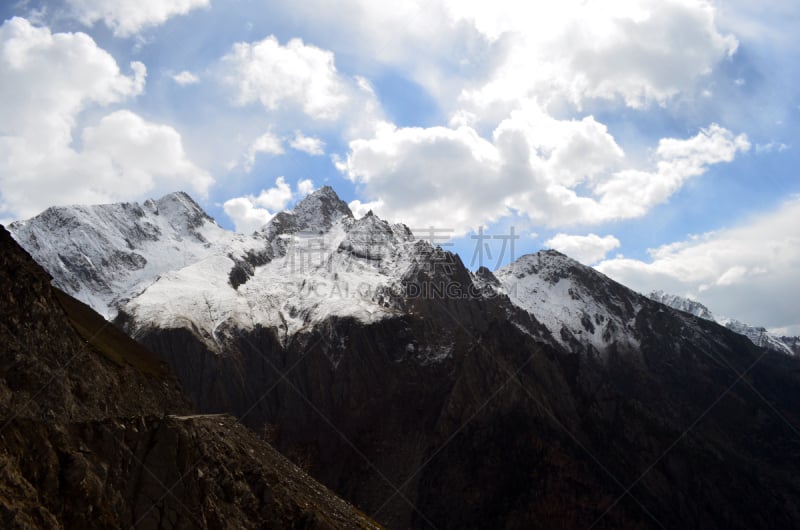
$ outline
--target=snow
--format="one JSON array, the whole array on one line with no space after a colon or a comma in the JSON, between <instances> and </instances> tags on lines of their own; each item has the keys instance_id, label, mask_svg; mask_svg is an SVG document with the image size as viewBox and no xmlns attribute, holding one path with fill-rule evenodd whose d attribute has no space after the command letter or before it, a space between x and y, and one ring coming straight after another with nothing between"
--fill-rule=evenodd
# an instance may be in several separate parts
<instances>
[{"instance_id":1,"label":"snow","mask_svg":"<svg viewBox=\"0 0 800 530\"><path fill-rule=\"evenodd\" d=\"M221 246L225 246L233 234L221 228L210 218L186 194L178 192L164 196L157 201L149 200L141 205L135 203L51 208L32 219L11 224L9 229L22 246L53 276L56 285L90 306L107 318L114 318L120 305L146 288L160 275L212 255Z\"/></svg>"},{"instance_id":2,"label":"snow","mask_svg":"<svg viewBox=\"0 0 800 530\"><path fill-rule=\"evenodd\" d=\"M745 336L757 346L762 347L791 356L795 354L789 343L795 338L783 338L768 332L765 328L752 326L731 318L721 317L715 317L712 312L699 302L675 295L666 294L662 291L655 291L649 294L650 298L674 309L680 310L710 321L716 322L741 335Z\"/></svg>"},{"instance_id":3,"label":"snow","mask_svg":"<svg viewBox=\"0 0 800 530\"><path fill-rule=\"evenodd\" d=\"M552 251L546 251L521 257L509 265L494 272L503 289L515 305L530 313L547 328L555 339L568 349L572 349L570 343L573 338L585 346L591 346L596 352L603 354L612 346L636 349L639 345L633 325L640 306L634 301L619 301L606 289L599 290L586 282L587 278L602 285L610 281L599 273L559 253Z\"/></svg>"},{"instance_id":4,"label":"snow","mask_svg":"<svg viewBox=\"0 0 800 530\"><path fill-rule=\"evenodd\" d=\"M275 330L283 343L296 334L308 330L332 317L354 318L363 323L372 323L400 312L392 301L402 288L402 278L412 265L416 254L414 239L404 225L391 225L373 216L355 220L343 213L335 219L311 218L305 211L304 225L324 232L301 231L290 233L263 232L274 235L245 239L228 247L223 255L213 255L164 275L123 307L140 327L176 328L185 327L195 330L212 350L220 351L220 334L231 329L248 330L261 325ZM252 277L235 289L230 283L229 274L236 261L230 257L243 256L247 250L259 250L270 246L279 250L268 263L255 267ZM281 245L272 244L280 239Z\"/></svg>"},{"instance_id":5,"label":"snow","mask_svg":"<svg viewBox=\"0 0 800 530\"><path fill-rule=\"evenodd\" d=\"M649 293L648 297L651 299L673 308L680 310L706 320L715 321L713 315L708 308L699 302L691 299L675 295L668 294L660 290Z\"/></svg>"}]
</instances>

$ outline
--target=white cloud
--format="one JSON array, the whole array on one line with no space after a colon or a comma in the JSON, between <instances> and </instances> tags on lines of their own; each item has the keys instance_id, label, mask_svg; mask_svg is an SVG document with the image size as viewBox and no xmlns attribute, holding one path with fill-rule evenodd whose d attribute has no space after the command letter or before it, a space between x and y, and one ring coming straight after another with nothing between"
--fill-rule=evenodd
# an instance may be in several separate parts
<instances>
[{"instance_id":1,"label":"white cloud","mask_svg":"<svg viewBox=\"0 0 800 530\"><path fill-rule=\"evenodd\" d=\"M161 25L174 15L184 15L196 8L210 6L210 0L66 0L73 15L84 24L90 26L100 20L118 36L125 37L135 34L147 27Z\"/></svg>"},{"instance_id":2,"label":"white cloud","mask_svg":"<svg viewBox=\"0 0 800 530\"><path fill-rule=\"evenodd\" d=\"M735 136L731 132L716 124L712 125L691 138L685 139L666 138L660 141L655 153L656 171L626 170L617 172L606 181L598 183L594 188L595 194L599 196L599 219L629 218L643 216L651 207L663 202L683 185L689 179L703 174L710 165L733 160L737 152L749 150L750 146L746 136L742 134Z\"/></svg>"},{"instance_id":3,"label":"white cloud","mask_svg":"<svg viewBox=\"0 0 800 530\"><path fill-rule=\"evenodd\" d=\"M688 139L662 139L648 164L638 168L629 160L605 127L591 116L578 120L556 120L537 108L515 111L494 130L492 142L485 140L471 127L397 128L384 123L373 138L352 141L346 160L335 160L336 166L359 185L363 196L374 204L379 215L412 223L437 224L461 233L516 210L536 222L554 226L589 224L639 217L668 198L688 180L705 172L710 165L732 160L737 153L750 147L744 134L737 136L715 124Z\"/></svg>"},{"instance_id":4,"label":"white cloud","mask_svg":"<svg viewBox=\"0 0 800 530\"><path fill-rule=\"evenodd\" d=\"M256 157L259 153L263 153L276 155L280 155L285 153L282 140L269 130L255 139L250 145L245 153L244 166L245 171L251 172L255 164Z\"/></svg>"},{"instance_id":5,"label":"white cloud","mask_svg":"<svg viewBox=\"0 0 800 530\"><path fill-rule=\"evenodd\" d=\"M372 134L376 123L381 119L382 111L373 88L365 78L338 73L333 52L293 39L282 46L274 35L260 41L235 43L230 53L221 58L217 73L222 82L231 92L234 103L240 106L260 103L268 114L281 113L275 121L285 123L301 123L304 117L311 118L313 124L336 125L346 137L355 137L361 134ZM301 136L294 139L299 148L319 150L323 146Z\"/></svg>"},{"instance_id":6,"label":"white cloud","mask_svg":"<svg viewBox=\"0 0 800 530\"><path fill-rule=\"evenodd\" d=\"M95 44L91 37L83 33L52 33L46 28L32 26L26 19L13 18L0 25L0 77L4 80L0 85L0 130L3 136L30 137L43 147L69 142L78 112L93 104L105 105L119 102L143 92L147 68L140 62L131 63L132 76L123 75L113 57Z\"/></svg>"},{"instance_id":7,"label":"white cloud","mask_svg":"<svg viewBox=\"0 0 800 530\"><path fill-rule=\"evenodd\" d=\"M305 136L301 131L296 131L294 138L290 141L290 145L293 149L304 152L313 156L319 156L324 154L325 143L320 138Z\"/></svg>"},{"instance_id":8,"label":"white cloud","mask_svg":"<svg viewBox=\"0 0 800 530\"><path fill-rule=\"evenodd\" d=\"M560 233L544 242L544 246L557 250L582 263L590 265L604 259L610 251L620 246L620 241L615 237L611 235L602 237L592 233L585 236Z\"/></svg>"},{"instance_id":9,"label":"white cloud","mask_svg":"<svg viewBox=\"0 0 800 530\"><path fill-rule=\"evenodd\" d=\"M377 209L380 210L383 205L383 201L363 202L357 199L352 201L348 205L355 218L359 219L365 216L369 211Z\"/></svg>"},{"instance_id":10,"label":"white cloud","mask_svg":"<svg viewBox=\"0 0 800 530\"><path fill-rule=\"evenodd\" d=\"M314 185L312 180L308 179L302 179L297 184L297 189L299 197L303 197L313 192L314 190Z\"/></svg>"},{"instance_id":11,"label":"white cloud","mask_svg":"<svg viewBox=\"0 0 800 530\"><path fill-rule=\"evenodd\" d=\"M791 148L786 143L772 141L765 144L756 144L755 148L756 154L779 152L783 152Z\"/></svg>"},{"instance_id":12,"label":"white cloud","mask_svg":"<svg viewBox=\"0 0 800 530\"><path fill-rule=\"evenodd\" d=\"M117 111L102 118L97 126L87 127L83 132L83 156L102 163L106 168L98 174L95 187L105 183L108 192L120 197L139 196L145 190L155 189L157 180L169 182L168 186L178 188L187 185L193 190L204 196L214 179L206 172L195 166L188 158L184 150L180 134L169 126L147 122L135 113L124 111Z\"/></svg>"},{"instance_id":13,"label":"white cloud","mask_svg":"<svg viewBox=\"0 0 800 530\"><path fill-rule=\"evenodd\" d=\"M289 186L285 181L284 177L277 177L275 187L266 190L262 190L260 194L253 199L254 204L274 211L278 211L283 210L291 199L293 195Z\"/></svg>"},{"instance_id":14,"label":"white cloud","mask_svg":"<svg viewBox=\"0 0 800 530\"><path fill-rule=\"evenodd\" d=\"M462 233L474 226L507 213L502 200L511 189L509 180L501 170L501 160L497 149L489 142L481 138L473 129L466 127L451 129L443 127L421 128L397 128L384 123L373 139L352 141L347 159L338 165L346 171L349 178L363 186L364 194L372 199L377 213L385 218L401 220L411 226L428 226L433 224Z\"/></svg>"},{"instance_id":15,"label":"white cloud","mask_svg":"<svg viewBox=\"0 0 800 530\"><path fill-rule=\"evenodd\" d=\"M687 294L707 305L716 315L735 318L753 325L761 325L771 328L785 328L795 334L800 334L800 283L796 280L800 265L800 198L795 197L785 203L773 213L762 215L736 227L718 231L650 250L651 259L646 261L622 258L603 261L595 267L616 280L641 292L659 289L678 294Z\"/></svg>"},{"instance_id":16,"label":"white cloud","mask_svg":"<svg viewBox=\"0 0 800 530\"><path fill-rule=\"evenodd\" d=\"M260 41L251 43L240 42L234 45L232 51L222 59L225 70L224 81L233 88L236 102L241 105L259 102L268 109L273 110L284 104L299 106L309 116L324 120L338 117L348 99L346 82L336 70L333 53L305 43L299 39L292 39L283 47L273 35Z\"/></svg>"},{"instance_id":17,"label":"white cloud","mask_svg":"<svg viewBox=\"0 0 800 530\"><path fill-rule=\"evenodd\" d=\"M234 223L237 232L250 233L261 228L278 212L284 210L289 203L295 196L285 179L282 175L276 179L274 188L262 189L258 196L251 195L229 199L223 205L224 210ZM300 195L304 195L313 190L313 182L307 179L297 182L297 190Z\"/></svg>"},{"instance_id":18,"label":"white cloud","mask_svg":"<svg viewBox=\"0 0 800 530\"><path fill-rule=\"evenodd\" d=\"M224 203L223 207L225 212L231 219L234 222L235 230L240 233L251 233L263 227L275 215L265 209L254 206L253 201L246 197L239 197L230 199Z\"/></svg>"},{"instance_id":19,"label":"white cloud","mask_svg":"<svg viewBox=\"0 0 800 530\"><path fill-rule=\"evenodd\" d=\"M178 73L179 74L172 75L172 79L178 84L183 86L198 83L199 79L196 75L189 71L185 70Z\"/></svg>"},{"instance_id":20,"label":"white cloud","mask_svg":"<svg viewBox=\"0 0 800 530\"><path fill-rule=\"evenodd\" d=\"M81 131L75 126L80 113L86 109L120 102L140 94L144 88L146 69L141 63L131 63L132 75L122 75L114 59L84 33L51 33L49 29L34 27L25 19L15 18L5 22L0 28L0 134L0 211L11 217L28 217L51 205L137 199L154 190L173 190L176 185L204 194L213 181L207 173L192 164L184 151L179 134L171 127L151 123L128 111L118 111L108 115ZM75 134L82 140L78 143L73 142Z\"/></svg>"},{"instance_id":21,"label":"white cloud","mask_svg":"<svg viewBox=\"0 0 800 530\"><path fill-rule=\"evenodd\" d=\"M712 72L715 66L733 55L739 45L734 36L721 33L716 27L716 10L705 1L667 0L634 0L610 3L585 2L573 0L546 7L530 3L500 2L501 6L470 2L448 2L452 16L473 22L479 30L495 41L504 36L508 41L505 54L499 61L499 66L483 85L463 92L461 101L484 112L497 103L515 106L516 102L532 98L545 104L566 99L580 107L587 98L621 99L626 105L637 108L653 103L662 104L680 92L697 90L697 81Z\"/></svg>"},{"instance_id":22,"label":"white cloud","mask_svg":"<svg viewBox=\"0 0 800 530\"><path fill-rule=\"evenodd\" d=\"M447 112L472 111L477 119L494 126L522 101L536 101L547 107L549 103L567 101L579 106L593 98L610 99L637 108L655 103L661 105L677 95L703 90L702 82L739 47L736 37L719 29L718 7L705 0L625 0L614 2L590 2L575 0L548 3L501 0L488 3L481 0L433 0L425 2L377 2L366 0L345 0L333 4L319 0L301 2L277 2L275 8L303 21L303 28L324 44L360 58L361 63L394 68L425 88Z\"/></svg>"}]
</instances>

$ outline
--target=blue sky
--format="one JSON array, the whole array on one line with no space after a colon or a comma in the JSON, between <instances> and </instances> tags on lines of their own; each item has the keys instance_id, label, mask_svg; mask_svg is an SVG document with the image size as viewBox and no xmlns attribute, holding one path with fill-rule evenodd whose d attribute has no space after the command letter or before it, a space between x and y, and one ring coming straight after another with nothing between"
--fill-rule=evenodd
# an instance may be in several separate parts
<instances>
[{"instance_id":1,"label":"blue sky","mask_svg":"<svg viewBox=\"0 0 800 530\"><path fill-rule=\"evenodd\" d=\"M800 159L799 6L785 0L757 6L743 1L652 0L536 2L435 0L403 3L233 0L27 0L0 6L0 221L29 217L50 205L141 200L179 189L189 192L225 227L249 232L314 188L329 183L358 215L372 208L379 216L417 228L434 226L452 239L443 243L475 267L475 229L492 236L518 235L514 255L554 247L642 292L657 288L702 300L717 314L800 335ZM503 238L486 239L485 266L497 266ZM508 246L500 264L511 258Z\"/></svg>"}]
</instances>

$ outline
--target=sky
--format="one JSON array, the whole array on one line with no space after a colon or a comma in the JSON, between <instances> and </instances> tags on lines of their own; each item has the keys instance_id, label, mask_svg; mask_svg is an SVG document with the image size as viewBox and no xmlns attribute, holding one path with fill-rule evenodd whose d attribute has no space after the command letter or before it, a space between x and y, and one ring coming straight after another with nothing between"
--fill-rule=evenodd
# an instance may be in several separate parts
<instances>
[{"instance_id":1,"label":"sky","mask_svg":"<svg viewBox=\"0 0 800 530\"><path fill-rule=\"evenodd\" d=\"M53 205L139 201L181 189L189 193L224 227L249 233L320 185L331 185L359 217L369 210L459 254L469 268L501 266L526 253L553 247L642 293L657 289L703 301L715 314L800 336L800 87L800 5L793 1L565 0L561 2L449 0L378 2L366 0L65 0L59 1L9 0L0 9L0 223L32 216Z\"/></svg>"}]
</instances>

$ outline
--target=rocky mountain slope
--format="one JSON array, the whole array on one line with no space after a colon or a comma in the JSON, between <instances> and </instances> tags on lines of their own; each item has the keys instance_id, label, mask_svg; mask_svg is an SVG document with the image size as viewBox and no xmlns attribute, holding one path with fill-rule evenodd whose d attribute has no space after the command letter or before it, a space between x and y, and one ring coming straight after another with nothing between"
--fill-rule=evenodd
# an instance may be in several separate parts
<instances>
[{"instance_id":1,"label":"rocky mountain slope","mask_svg":"<svg viewBox=\"0 0 800 530\"><path fill-rule=\"evenodd\" d=\"M671 310L554 251L527 256L495 274L483 269L471 274L457 257L416 238L402 225L393 225L372 215L356 220L330 188L323 188L268 224L234 252L214 252L190 264L160 274L141 293L119 304L119 324L169 363L202 413L232 412L256 432L268 434L276 447L320 480L390 528L643 528L647 527L768 528L800 526L800 454L797 449L800 402L800 366L796 359L757 348L747 339L712 322Z\"/></svg>"},{"instance_id":2,"label":"rocky mountain slope","mask_svg":"<svg viewBox=\"0 0 800 530\"><path fill-rule=\"evenodd\" d=\"M704 319L716 322L735 332L745 336L758 346L789 355L800 355L800 337L782 337L769 332L765 328L748 325L737 320L728 318L716 318L708 308L699 302L675 295L670 295L661 291L653 291L648 296L652 299L671 307L697 316Z\"/></svg>"},{"instance_id":3,"label":"rocky mountain slope","mask_svg":"<svg viewBox=\"0 0 800 530\"><path fill-rule=\"evenodd\" d=\"M229 416L193 416L188 401L164 363L80 302L50 286L50 277L16 244L4 228L0 229L0 370L0 527L14 528L378 528L372 522L311 478Z\"/></svg>"}]
</instances>

